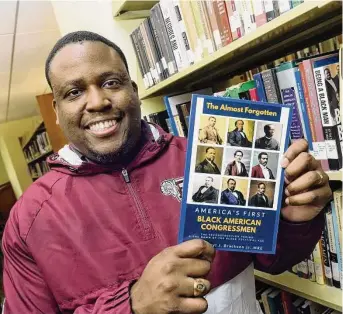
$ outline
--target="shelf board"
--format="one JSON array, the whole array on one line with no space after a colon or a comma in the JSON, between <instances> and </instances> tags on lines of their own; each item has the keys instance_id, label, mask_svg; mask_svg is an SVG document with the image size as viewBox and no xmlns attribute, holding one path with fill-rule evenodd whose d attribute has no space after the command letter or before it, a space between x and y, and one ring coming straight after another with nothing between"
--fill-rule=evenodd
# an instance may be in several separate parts
<instances>
[{"instance_id":1,"label":"shelf board","mask_svg":"<svg viewBox=\"0 0 343 314\"><path fill-rule=\"evenodd\" d=\"M261 281L289 292L313 301L341 312L342 310L342 290L324 285L320 285L307 279L300 278L296 275L289 272L286 272L280 275L272 275L262 272L255 270L255 278Z\"/></svg>"},{"instance_id":2,"label":"shelf board","mask_svg":"<svg viewBox=\"0 0 343 314\"><path fill-rule=\"evenodd\" d=\"M318 41L318 37L324 39L341 33L342 5L341 1L326 0L328 1L306 1L296 7L273 20L263 25L252 32L222 48L193 65L140 93L140 97L142 100L161 95L170 94L193 90L201 87L208 86L212 82L221 78L236 75L264 63L278 58L296 50L307 47Z\"/></svg>"},{"instance_id":3,"label":"shelf board","mask_svg":"<svg viewBox=\"0 0 343 314\"><path fill-rule=\"evenodd\" d=\"M330 180L333 180L342 181L342 177L343 175L342 168L341 170L335 171L327 171L326 173L329 177Z\"/></svg>"},{"instance_id":4,"label":"shelf board","mask_svg":"<svg viewBox=\"0 0 343 314\"><path fill-rule=\"evenodd\" d=\"M112 1L112 10L114 18L118 20L123 20L136 19L145 18L149 16L150 14L150 9L159 1L134 1L122 0L120 1Z\"/></svg>"},{"instance_id":5,"label":"shelf board","mask_svg":"<svg viewBox=\"0 0 343 314\"><path fill-rule=\"evenodd\" d=\"M35 162L40 159L45 157L50 154L54 152L53 151L50 147L49 151L46 152L35 158L31 160L27 160L27 164L30 164Z\"/></svg>"}]
</instances>

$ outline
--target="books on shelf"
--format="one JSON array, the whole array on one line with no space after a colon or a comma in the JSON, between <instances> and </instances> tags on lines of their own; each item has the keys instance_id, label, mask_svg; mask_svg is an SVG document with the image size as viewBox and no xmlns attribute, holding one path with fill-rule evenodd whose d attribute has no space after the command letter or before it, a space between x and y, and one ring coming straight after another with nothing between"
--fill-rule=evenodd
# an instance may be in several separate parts
<instances>
[{"instance_id":1,"label":"books on shelf","mask_svg":"<svg viewBox=\"0 0 343 314\"><path fill-rule=\"evenodd\" d=\"M139 27L132 32L130 36L134 48L145 87L148 88L156 84L178 72L182 71L203 58L228 45L233 41L247 34L303 2L302 0L294 1L262 1L236 0L198 1L162 0L150 10L150 16L141 23Z\"/></svg>"},{"instance_id":2,"label":"books on shelf","mask_svg":"<svg viewBox=\"0 0 343 314\"><path fill-rule=\"evenodd\" d=\"M38 158L42 155L44 155L52 151L51 145L46 130L35 135L25 147L23 151L24 153L25 158L28 163Z\"/></svg>"}]
</instances>

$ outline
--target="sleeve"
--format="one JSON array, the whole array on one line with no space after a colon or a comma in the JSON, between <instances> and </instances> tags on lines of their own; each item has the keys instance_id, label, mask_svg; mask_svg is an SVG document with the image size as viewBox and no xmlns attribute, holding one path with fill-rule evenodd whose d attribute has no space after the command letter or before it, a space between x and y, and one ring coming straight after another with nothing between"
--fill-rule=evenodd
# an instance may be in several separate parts
<instances>
[{"instance_id":1,"label":"sleeve","mask_svg":"<svg viewBox=\"0 0 343 314\"><path fill-rule=\"evenodd\" d=\"M205 128L203 128L200 132L199 137L199 141L202 143L206 143L207 141L207 133Z\"/></svg>"},{"instance_id":2,"label":"sleeve","mask_svg":"<svg viewBox=\"0 0 343 314\"><path fill-rule=\"evenodd\" d=\"M235 136L234 132L229 132L228 137L228 143L233 146L237 146L236 142L235 141Z\"/></svg>"},{"instance_id":3,"label":"sleeve","mask_svg":"<svg viewBox=\"0 0 343 314\"><path fill-rule=\"evenodd\" d=\"M273 274L279 274L289 269L294 265L302 261L309 256L320 239L321 234L324 227L324 212L322 209L322 212L309 222L301 223L291 223L281 219L280 221L278 237L275 255L269 254L256 254L254 257L255 268L262 271Z\"/></svg>"},{"instance_id":4,"label":"sleeve","mask_svg":"<svg viewBox=\"0 0 343 314\"><path fill-rule=\"evenodd\" d=\"M27 246L19 231L20 229L17 214L18 205L14 205L16 206L11 210L11 214L6 226L3 237L2 244L4 256L3 283L6 299L3 314L16 313L61 313L56 301L36 263L31 255ZM91 300L85 300L85 303L92 302L91 304L86 304L71 310L78 314L103 314L107 313L118 314L131 314L130 293L130 287L132 282L124 282L121 286L104 291L101 295Z\"/></svg>"}]
</instances>

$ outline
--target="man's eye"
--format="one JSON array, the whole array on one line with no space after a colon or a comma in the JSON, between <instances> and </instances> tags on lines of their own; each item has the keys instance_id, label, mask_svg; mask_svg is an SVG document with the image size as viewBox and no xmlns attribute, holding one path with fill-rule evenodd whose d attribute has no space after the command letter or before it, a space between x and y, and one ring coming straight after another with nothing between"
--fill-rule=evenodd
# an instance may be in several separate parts
<instances>
[{"instance_id":1,"label":"man's eye","mask_svg":"<svg viewBox=\"0 0 343 314\"><path fill-rule=\"evenodd\" d=\"M76 97L80 95L81 93L81 91L77 89L74 89L70 91L66 94L66 97Z\"/></svg>"},{"instance_id":2,"label":"man's eye","mask_svg":"<svg viewBox=\"0 0 343 314\"><path fill-rule=\"evenodd\" d=\"M116 87L121 83L117 80L113 79L109 80L107 80L103 85L103 87L107 88L106 87L112 88L110 87Z\"/></svg>"}]
</instances>

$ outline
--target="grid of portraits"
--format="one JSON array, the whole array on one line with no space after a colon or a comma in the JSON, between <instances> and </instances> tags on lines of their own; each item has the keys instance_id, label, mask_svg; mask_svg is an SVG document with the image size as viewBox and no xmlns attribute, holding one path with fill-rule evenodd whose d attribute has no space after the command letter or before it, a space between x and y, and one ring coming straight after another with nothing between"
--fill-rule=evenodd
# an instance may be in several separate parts
<instances>
[{"instance_id":1,"label":"grid of portraits","mask_svg":"<svg viewBox=\"0 0 343 314\"><path fill-rule=\"evenodd\" d=\"M281 123L230 117L213 116L202 114L195 125L197 133L194 137L196 148L196 155L194 159L194 168L190 169L193 173L192 187L190 186L191 199L193 203L220 204L227 206L234 206L255 207L275 210L277 201L276 183L279 178L280 148L283 132Z\"/></svg>"}]
</instances>

